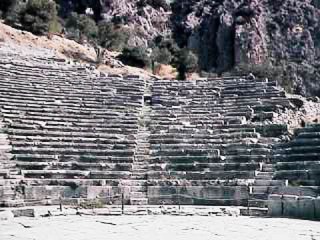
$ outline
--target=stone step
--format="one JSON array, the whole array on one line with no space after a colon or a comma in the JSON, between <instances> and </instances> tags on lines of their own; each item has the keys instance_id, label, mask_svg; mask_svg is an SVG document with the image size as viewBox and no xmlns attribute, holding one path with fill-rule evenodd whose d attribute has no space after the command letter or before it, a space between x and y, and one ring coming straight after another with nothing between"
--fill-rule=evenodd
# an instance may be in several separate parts
<instances>
[{"instance_id":1,"label":"stone step","mask_svg":"<svg viewBox=\"0 0 320 240\"><path fill-rule=\"evenodd\" d=\"M254 171L258 169L259 165L258 163L221 163L223 162L217 163L201 163L193 162L191 163L180 163L176 164L172 163L158 164L151 164L147 163L148 166L150 170L157 171L173 171L171 170L178 171Z\"/></svg>"},{"instance_id":2,"label":"stone step","mask_svg":"<svg viewBox=\"0 0 320 240\"><path fill-rule=\"evenodd\" d=\"M263 167L262 171L267 172L274 172L275 171L273 167Z\"/></svg>"},{"instance_id":3,"label":"stone step","mask_svg":"<svg viewBox=\"0 0 320 240\"><path fill-rule=\"evenodd\" d=\"M51 179L129 179L132 174L130 171L93 171L71 170L21 170L22 174L21 175L27 178Z\"/></svg>"},{"instance_id":4,"label":"stone step","mask_svg":"<svg viewBox=\"0 0 320 240\"><path fill-rule=\"evenodd\" d=\"M145 180L145 185L135 185L130 187L131 192L141 192L147 194L146 191L147 193L147 183Z\"/></svg>"},{"instance_id":5,"label":"stone step","mask_svg":"<svg viewBox=\"0 0 320 240\"><path fill-rule=\"evenodd\" d=\"M134 175L139 174L146 174L147 170L148 172L148 167L147 166L143 168L141 167L137 168L133 168L132 171Z\"/></svg>"},{"instance_id":6,"label":"stone step","mask_svg":"<svg viewBox=\"0 0 320 240\"><path fill-rule=\"evenodd\" d=\"M283 186L285 185L285 181L281 180L276 180L260 179L256 179L254 182L253 186Z\"/></svg>"},{"instance_id":7,"label":"stone step","mask_svg":"<svg viewBox=\"0 0 320 240\"><path fill-rule=\"evenodd\" d=\"M250 199L248 202L249 207L265 208L269 207L268 206L268 200L260 199Z\"/></svg>"},{"instance_id":8,"label":"stone step","mask_svg":"<svg viewBox=\"0 0 320 240\"><path fill-rule=\"evenodd\" d=\"M144 192L135 192L131 191L130 194L130 198L134 198L138 199L143 198L147 198L147 192L146 191Z\"/></svg>"},{"instance_id":9,"label":"stone step","mask_svg":"<svg viewBox=\"0 0 320 240\"><path fill-rule=\"evenodd\" d=\"M139 180L147 180L148 177L146 173L132 173L131 177L130 178L130 179Z\"/></svg>"},{"instance_id":10,"label":"stone step","mask_svg":"<svg viewBox=\"0 0 320 240\"><path fill-rule=\"evenodd\" d=\"M277 171L282 170L315 170L320 169L320 161L303 161L299 162L278 162L275 167Z\"/></svg>"},{"instance_id":11,"label":"stone step","mask_svg":"<svg viewBox=\"0 0 320 240\"><path fill-rule=\"evenodd\" d=\"M245 179L254 179L254 171L208 171L210 172L202 171L148 171L148 179L159 180L169 179L180 180L218 180L222 179L224 180Z\"/></svg>"},{"instance_id":12,"label":"stone step","mask_svg":"<svg viewBox=\"0 0 320 240\"><path fill-rule=\"evenodd\" d=\"M255 179L264 180L272 180L273 178L273 176L261 175L259 175L255 177Z\"/></svg>"},{"instance_id":13,"label":"stone step","mask_svg":"<svg viewBox=\"0 0 320 240\"><path fill-rule=\"evenodd\" d=\"M320 169L316 169L314 170L310 169L306 169L304 170L285 170L277 171L275 174L274 178L277 179L286 179L290 181L294 181L317 180L319 183Z\"/></svg>"},{"instance_id":14,"label":"stone step","mask_svg":"<svg viewBox=\"0 0 320 240\"><path fill-rule=\"evenodd\" d=\"M148 160L150 157L150 155L146 154L142 155L144 154L138 154L140 155L135 155L135 161L136 161L143 160L141 161Z\"/></svg>"},{"instance_id":15,"label":"stone step","mask_svg":"<svg viewBox=\"0 0 320 240\"><path fill-rule=\"evenodd\" d=\"M258 171L257 174L257 176L272 176L273 174L273 172L264 172Z\"/></svg>"},{"instance_id":16,"label":"stone step","mask_svg":"<svg viewBox=\"0 0 320 240\"><path fill-rule=\"evenodd\" d=\"M133 205L147 205L148 203L148 198L130 198L130 204Z\"/></svg>"},{"instance_id":17,"label":"stone step","mask_svg":"<svg viewBox=\"0 0 320 240\"><path fill-rule=\"evenodd\" d=\"M303 161L320 161L320 154L318 153L305 153L303 154L288 154L290 155L277 154L273 156L275 162L293 162L298 161L296 162Z\"/></svg>"},{"instance_id":18,"label":"stone step","mask_svg":"<svg viewBox=\"0 0 320 240\"><path fill-rule=\"evenodd\" d=\"M269 186L253 186L252 190L253 192L253 194L264 194L268 192L269 188Z\"/></svg>"}]
</instances>

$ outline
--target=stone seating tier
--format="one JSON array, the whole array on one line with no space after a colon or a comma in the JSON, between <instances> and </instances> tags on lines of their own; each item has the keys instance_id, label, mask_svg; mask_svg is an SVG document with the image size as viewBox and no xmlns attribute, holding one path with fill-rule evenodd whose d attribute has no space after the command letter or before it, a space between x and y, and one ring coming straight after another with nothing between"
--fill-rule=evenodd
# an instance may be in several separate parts
<instances>
[{"instance_id":1,"label":"stone seating tier","mask_svg":"<svg viewBox=\"0 0 320 240\"><path fill-rule=\"evenodd\" d=\"M276 171L274 177L276 179L283 179L288 180L290 186L300 185L311 186L320 186L320 153L320 129L319 125L309 125L304 128L298 129L295 132L295 137L290 141L285 143L274 145L275 153L272 160L276 163L275 167Z\"/></svg>"},{"instance_id":2,"label":"stone seating tier","mask_svg":"<svg viewBox=\"0 0 320 240\"><path fill-rule=\"evenodd\" d=\"M21 62L9 62L0 65L0 86L1 110L6 126L5 131L12 145L12 153L14 157L15 166L19 168L20 174L25 178L37 178L42 180L47 178L56 179L64 178L68 179L79 178L128 179L131 174L136 145L135 136L138 130L138 114L142 105L144 81L139 79L124 80L119 78L107 77L103 78L91 77L85 68L74 66L54 65L37 63L25 64Z\"/></svg>"},{"instance_id":3,"label":"stone seating tier","mask_svg":"<svg viewBox=\"0 0 320 240\"><path fill-rule=\"evenodd\" d=\"M240 77L188 81L166 80L146 81L136 77L123 78L119 76L101 77L99 73L83 66L67 64L51 55L40 51L27 55L22 52L18 54L6 47L0 54L0 107L3 126L1 130L6 136L11 147L10 152L12 166L0 164L0 188L5 197L4 205L22 198L27 204L51 203L62 197L67 201L84 198L114 199L113 203L120 203L119 196L124 193L126 202L132 199L145 203L147 198L150 204L232 204L239 205L247 204L249 196L247 185L254 184L254 196L264 199L264 194L283 186L284 180L272 179L273 168L264 165L272 165L273 145L278 143L281 136L287 133L287 126L278 124L266 124L264 120L272 120L274 113L293 107L283 91L277 88L275 82L270 81L266 82ZM299 150L290 146L277 155L284 160L283 154ZM303 137L304 142L317 136L310 132L304 132L308 137ZM24 190L23 194L11 190L23 186ZM315 181L311 176L316 176L315 172L302 180ZM292 153L288 158L288 163L294 162ZM290 169L276 169L279 173ZM317 162L313 159L307 162Z\"/></svg>"}]
</instances>

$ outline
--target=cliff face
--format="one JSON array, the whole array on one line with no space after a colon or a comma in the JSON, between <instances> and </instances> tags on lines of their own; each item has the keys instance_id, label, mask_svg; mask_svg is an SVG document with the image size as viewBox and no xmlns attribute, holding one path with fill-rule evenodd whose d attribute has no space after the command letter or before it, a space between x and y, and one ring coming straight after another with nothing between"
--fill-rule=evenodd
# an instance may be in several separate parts
<instances>
[{"instance_id":1,"label":"cliff face","mask_svg":"<svg viewBox=\"0 0 320 240\"><path fill-rule=\"evenodd\" d=\"M276 64L281 64L283 61L287 67L287 75L293 82L293 88L296 93L308 95L320 95L320 86L319 82L320 78L319 64L320 56L319 22L320 12L316 1L307 0L303 1L285 0L287 1L274 1L270 0L265 3L268 5L267 12L268 19L267 24L267 30L269 54L269 58Z\"/></svg>"},{"instance_id":2,"label":"cliff face","mask_svg":"<svg viewBox=\"0 0 320 240\"><path fill-rule=\"evenodd\" d=\"M181 0L174 3L173 8L172 19L176 40L183 46L188 46L198 52L201 66L206 71L223 72L239 64L258 64L271 63L275 66L281 66L284 70L285 77L291 80L293 92L308 95L320 95L320 81L319 61L320 51L319 8L320 4L318 0L231 0L209 1Z\"/></svg>"},{"instance_id":3,"label":"cliff face","mask_svg":"<svg viewBox=\"0 0 320 240\"><path fill-rule=\"evenodd\" d=\"M264 7L258 0L246 1L238 1L234 0L226 1L193 1L186 0L182 1L176 1L173 7L172 19L177 37L184 35L179 45L188 46L198 52L201 60L200 65L204 70L222 72L232 68L235 64L244 63L260 63L266 60L267 54L267 46L265 33L266 25L266 19Z\"/></svg>"},{"instance_id":4,"label":"cliff face","mask_svg":"<svg viewBox=\"0 0 320 240\"><path fill-rule=\"evenodd\" d=\"M143 5L139 4L140 0L57 0L60 7L60 15L67 16L73 11L84 14L87 8L92 8L96 20L115 21L120 21L129 27L135 33L130 40L130 45L148 45L148 41L153 39L160 34L170 34L170 30L168 26L170 15L170 13L161 8L156 9L148 4Z\"/></svg>"},{"instance_id":5,"label":"cliff face","mask_svg":"<svg viewBox=\"0 0 320 240\"><path fill-rule=\"evenodd\" d=\"M127 25L136 32L130 43L134 45L145 45L157 35L172 34L181 47L187 46L195 51L199 57L199 64L202 70L221 73L229 70L239 64L264 64L268 62L275 66L281 66L285 75L292 83L293 92L308 95L320 95L320 67L320 30L319 26L320 12L320 0L214 0L210 1L204 0L183 0L175 1L171 6L172 12L168 12L160 8L155 8L147 4L141 6L137 0L60 0L63 11L67 12L72 10L83 11L88 7L93 9L97 19L112 20L115 16L121 19L125 19Z\"/></svg>"}]
</instances>

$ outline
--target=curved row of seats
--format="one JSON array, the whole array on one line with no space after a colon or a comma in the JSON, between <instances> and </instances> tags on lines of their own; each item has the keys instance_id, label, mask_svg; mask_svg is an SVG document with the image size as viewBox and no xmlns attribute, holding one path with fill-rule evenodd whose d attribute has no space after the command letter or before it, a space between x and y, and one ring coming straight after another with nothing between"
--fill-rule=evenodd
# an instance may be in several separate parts
<instances>
[{"instance_id":1,"label":"curved row of seats","mask_svg":"<svg viewBox=\"0 0 320 240\"><path fill-rule=\"evenodd\" d=\"M279 189L277 193L288 193L286 192L293 193L300 195L307 190L309 194L311 189L312 195L316 196L320 194L320 124L310 124L305 127L296 130L293 140L275 146L274 162L276 167L275 175L275 179L286 180L288 181L288 187L283 189Z\"/></svg>"},{"instance_id":2,"label":"curved row of seats","mask_svg":"<svg viewBox=\"0 0 320 240\"><path fill-rule=\"evenodd\" d=\"M102 77L98 73L80 65L69 65L46 51L32 54L16 53L7 49L0 52L0 86L1 142L4 147L0 149L1 156L8 156L0 161L0 188L1 198L33 200L68 198L101 198L105 200L123 193L126 199L152 204L201 204L240 205L247 204L250 197L265 200L268 194L281 191L286 180L293 185L308 185L307 194L317 194L319 183L320 126L311 126L297 131L296 137L292 142L280 144L280 137L288 132L286 124L273 124L272 120L275 114L292 107L284 92L277 87L275 82L236 77L190 81L166 80L155 80L149 90L144 80L137 78L124 78L117 76ZM8 187L7 177L15 185ZM146 105L150 98L150 107Z\"/></svg>"},{"instance_id":3,"label":"curved row of seats","mask_svg":"<svg viewBox=\"0 0 320 240\"><path fill-rule=\"evenodd\" d=\"M24 178L55 179L126 179L130 178L136 145L136 136L139 124L138 118L142 105L144 81L137 79L124 79L117 77L98 77L85 68L77 66L64 64L46 64L45 61L29 59L29 63L25 63L23 58L13 61L14 55L7 54L0 64L0 99L1 115L5 124L5 131L8 135L11 144L16 166Z\"/></svg>"},{"instance_id":4,"label":"curved row of seats","mask_svg":"<svg viewBox=\"0 0 320 240\"><path fill-rule=\"evenodd\" d=\"M246 184L256 178L256 173L261 167L261 163L270 163L272 152L272 144L278 141L280 136L287 132L287 126L269 123L265 120L271 120L275 112L280 111L285 108L291 107L289 100L285 97L284 92L277 88L275 82L261 82L244 78L233 78L186 81L159 80L154 82L152 93L152 108L150 128L151 134L150 139L151 147L150 170L147 177L156 182L154 188L149 187L149 202L161 202L176 203L176 195L180 188L187 188L183 191L197 202L201 197L210 199L206 202L223 204L230 203L230 199L236 200L240 196L248 199L246 187L240 188L236 185ZM202 192L195 193L194 186L196 181L200 190L210 181L219 181L221 189L235 179L233 194L225 194L220 191L207 195ZM170 188L165 187L170 182L181 182ZM162 188L157 186L163 182L167 183ZM238 199L234 204L240 204L242 199ZM186 199L186 203L190 203L190 199ZM228 185L227 193L231 189ZM187 187L192 184L192 188ZM174 193L170 198L170 193Z\"/></svg>"}]
</instances>

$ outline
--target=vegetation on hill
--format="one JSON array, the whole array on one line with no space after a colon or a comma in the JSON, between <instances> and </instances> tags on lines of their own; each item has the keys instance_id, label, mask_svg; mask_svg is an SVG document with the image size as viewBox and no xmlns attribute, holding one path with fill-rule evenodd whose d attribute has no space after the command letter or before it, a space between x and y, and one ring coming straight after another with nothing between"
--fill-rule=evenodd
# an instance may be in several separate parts
<instances>
[{"instance_id":1,"label":"vegetation on hill","mask_svg":"<svg viewBox=\"0 0 320 240\"><path fill-rule=\"evenodd\" d=\"M21 28L22 29L40 35L45 34L49 32L56 31L60 31L60 25L58 21L57 10L57 6L54 1L46 0L29 0L26 2L19 0L5 0L1 1L0 10L2 12L2 16L5 20L6 23L12 26Z\"/></svg>"},{"instance_id":2,"label":"vegetation on hill","mask_svg":"<svg viewBox=\"0 0 320 240\"><path fill-rule=\"evenodd\" d=\"M139 33L139 28L134 29L127 27L128 19L124 16L112 16L111 22L103 20L97 21L92 13L85 13L72 12L67 15L62 12L58 3L64 2L57 0L30 0L26 2L21 0L2 0L0 3L0 17L4 19L7 24L20 29L32 32L37 35L44 35L50 33L62 33L66 37L81 43L88 43L94 45L96 49L105 48L112 51L116 51L120 52L119 58L123 63L131 66L143 68L152 70L158 64L165 64L175 66L178 70L180 79L186 78L186 74L197 69L197 59L195 55L186 49L180 49L174 40L171 37L157 36L146 45L138 45L132 44L132 39L136 37ZM170 4L165 0L141 0L137 3L139 8L150 6L155 9L163 9L166 11L170 10ZM97 61L101 61L101 50L97 51ZM77 9L80 9L80 4Z\"/></svg>"},{"instance_id":3,"label":"vegetation on hill","mask_svg":"<svg viewBox=\"0 0 320 240\"><path fill-rule=\"evenodd\" d=\"M320 76L320 26L319 22L320 12L319 1L284 0L280 1L237 0L219 1L194 0L60 0L0 0L0 16L8 25L40 35L51 33L61 33L66 37L81 43L90 43L97 49L105 48L112 51L120 52L119 58L127 64L152 69L163 64L167 64L176 67L179 73L177 77L182 80L188 76L188 72L197 71L207 74L242 73L252 73L261 78L275 79L290 92L306 95L320 95L320 85L318 80Z\"/></svg>"}]
</instances>

